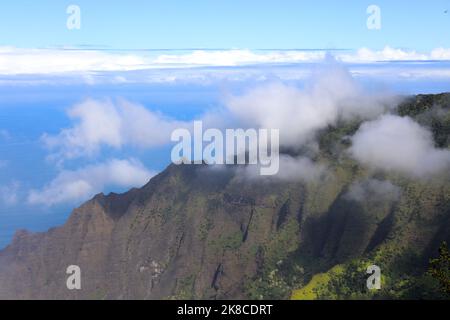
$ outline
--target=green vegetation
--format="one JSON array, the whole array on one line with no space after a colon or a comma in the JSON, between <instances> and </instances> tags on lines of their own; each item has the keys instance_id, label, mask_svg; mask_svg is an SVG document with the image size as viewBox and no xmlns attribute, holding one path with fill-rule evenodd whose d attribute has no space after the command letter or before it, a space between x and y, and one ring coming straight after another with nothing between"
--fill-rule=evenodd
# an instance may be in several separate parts
<instances>
[{"instance_id":1,"label":"green vegetation","mask_svg":"<svg viewBox=\"0 0 450 320\"><path fill-rule=\"evenodd\" d=\"M323 291L329 286L331 280L343 273L344 269L342 265L337 265L327 272L325 273L321 273L314 275L310 282L307 285L300 289L294 290L292 294L291 299L296 300L313 300L317 299L323 295Z\"/></svg>"},{"instance_id":2,"label":"green vegetation","mask_svg":"<svg viewBox=\"0 0 450 320\"><path fill-rule=\"evenodd\" d=\"M450 296L450 254L446 242L443 242L439 249L439 254L438 258L432 259L430 261L430 266L428 272L431 276L439 281L440 286L442 290L446 295Z\"/></svg>"}]
</instances>

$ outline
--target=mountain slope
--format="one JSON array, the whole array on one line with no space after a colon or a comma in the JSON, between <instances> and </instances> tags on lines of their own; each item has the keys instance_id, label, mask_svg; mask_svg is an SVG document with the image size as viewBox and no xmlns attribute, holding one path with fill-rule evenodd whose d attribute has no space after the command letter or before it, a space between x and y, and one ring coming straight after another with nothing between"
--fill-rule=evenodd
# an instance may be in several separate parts
<instances>
[{"instance_id":1,"label":"mountain slope","mask_svg":"<svg viewBox=\"0 0 450 320\"><path fill-rule=\"evenodd\" d=\"M296 290L307 285L314 275L327 274L319 287L309 284L315 298L415 298L442 297L433 280L424 275L430 257L435 256L442 240L450 241L450 186L448 172L431 180L411 179L397 174L369 171L346 156L342 151L348 143L344 137L356 131L360 123L351 123L329 128L321 134L318 161L327 166L327 174L317 181L286 181L269 178L247 179L234 167L215 169L205 165L172 165L141 188L122 194L98 195L75 210L64 225L44 233L18 232L9 246L0 252L0 299L160 299L183 298L205 299L226 298L289 298L294 290L294 297L303 298ZM413 97L399 106L398 114L414 116L416 120L432 129L436 144L443 148L449 148L450 94ZM375 293L367 291L365 267L371 264L380 265L383 276L383 289ZM66 267L77 264L82 269L82 290L69 291L66 287ZM374 183L389 181L401 190L397 195L379 193L369 187ZM365 193L364 200L348 197L350 188L360 182Z\"/></svg>"}]
</instances>

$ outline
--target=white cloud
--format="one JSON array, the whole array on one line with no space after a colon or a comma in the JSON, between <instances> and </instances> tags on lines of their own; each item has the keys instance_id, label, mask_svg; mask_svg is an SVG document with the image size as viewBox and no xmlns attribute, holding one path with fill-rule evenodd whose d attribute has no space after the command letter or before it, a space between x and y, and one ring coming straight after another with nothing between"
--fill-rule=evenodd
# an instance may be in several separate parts
<instances>
[{"instance_id":1,"label":"white cloud","mask_svg":"<svg viewBox=\"0 0 450 320\"><path fill-rule=\"evenodd\" d=\"M414 176L421 177L440 172L448 168L450 164L450 151L442 149L435 148L431 132L421 126L409 117L401 117L393 115L384 115L375 120L363 123L360 128L352 138L352 144L350 152L354 158L364 164L376 169L381 169L391 171L397 171Z\"/></svg>"},{"instance_id":2,"label":"white cloud","mask_svg":"<svg viewBox=\"0 0 450 320\"><path fill-rule=\"evenodd\" d=\"M240 50L234 49L230 50L205 51L199 50L184 54L164 54L157 57L153 62L162 66L236 66L243 65L269 63L284 63L307 62L316 62L322 60L325 56L325 51L283 51L253 52L249 50Z\"/></svg>"},{"instance_id":3,"label":"white cloud","mask_svg":"<svg viewBox=\"0 0 450 320\"><path fill-rule=\"evenodd\" d=\"M394 48L387 46L381 50L372 50L368 48L360 48L354 53L347 53L337 54L336 56L340 61L350 63L380 62L395 61L419 61L442 60L450 60L450 48L436 48L428 52L418 52L414 50L407 50Z\"/></svg>"},{"instance_id":4,"label":"white cloud","mask_svg":"<svg viewBox=\"0 0 450 320\"><path fill-rule=\"evenodd\" d=\"M78 155L84 153L89 155L97 151L99 145L103 143L115 147L120 147L122 144L122 137L120 132L121 128L121 119L114 105L109 102L99 102L92 100L88 100L71 108L68 113L72 119L79 119L79 122L73 128L64 129L56 136L44 135L43 140L49 148L53 148L60 147L65 156L70 158Z\"/></svg>"},{"instance_id":5,"label":"white cloud","mask_svg":"<svg viewBox=\"0 0 450 320\"><path fill-rule=\"evenodd\" d=\"M143 69L147 64L145 57L134 54L114 54L102 51L84 50L46 49L24 49L12 47L0 47L0 74L6 75L29 74L73 73L104 71L122 71Z\"/></svg>"},{"instance_id":6,"label":"white cloud","mask_svg":"<svg viewBox=\"0 0 450 320\"><path fill-rule=\"evenodd\" d=\"M220 50L196 50L185 53L167 53L157 54L134 52L115 53L99 50L86 50L73 48L53 49L42 49L7 47L0 47L0 74L5 75L58 74L64 73L85 74L90 79L90 74L99 72L126 71L166 68L180 68L206 66L238 66L258 64L302 63L319 62L323 60L327 54L325 50L274 50L254 51L242 49ZM414 50L404 50L387 46L381 50L373 50L366 48L362 48L354 52L331 51L337 60L349 63L374 62L380 61L439 60L450 60L450 48L436 48L428 52L418 52ZM124 77L116 79L123 82Z\"/></svg>"},{"instance_id":7,"label":"white cloud","mask_svg":"<svg viewBox=\"0 0 450 320\"><path fill-rule=\"evenodd\" d=\"M16 181L14 181L6 185L0 186L0 203L2 203L8 206L10 206L16 204L18 200L18 193L20 185L20 183Z\"/></svg>"},{"instance_id":8,"label":"white cloud","mask_svg":"<svg viewBox=\"0 0 450 320\"><path fill-rule=\"evenodd\" d=\"M58 159L73 158L86 155L91 156L98 152L100 147L104 145L119 149L125 145L130 145L145 148L167 144L170 140L170 135L173 129L186 126L183 122L168 119L160 114L148 110L143 106L122 100L115 103L109 101L87 100L71 108L68 113L71 118L76 121L73 127L62 129L58 135L43 135L42 139L49 148L57 151L52 156Z\"/></svg>"},{"instance_id":9,"label":"white cloud","mask_svg":"<svg viewBox=\"0 0 450 320\"><path fill-rule=\"evenodd\" d=\"M372 118L382 113L394 105L395 97L382 95L376 96L365 91L359 86L346 69L334 62L329 62L312 79L305 89L300 89L280 83L273 83L258 87L242 95L229 97L226 102L226 106L230 113L240 122L249 127L280 129L280 145L298 147L314 138L318 130L323 129L330 125L336 124L340 120L346 120L354 118Z\"/></svg>"},{"instance_id":10,"label":"white cloud","mask_svg":"<svg viewBox=\"0 0 450 320\"><path fill-rule=\"evenodd\" d=\"M338 56L339 60L345 62L354 63L365 62L388 61L401 61L424 60L430 60L433 53L420 53L413 50L406 50L398 49L387 46L382 50L373 50L366 48L361 48L356 51L356 53L342 54Z\"/></svg>"},{"instance_id":11,"label":"white cloud","mask_svg":"<svg viewBox=\"0 0 450 320\"><path fill-rule=\"evenodd\" d=\"M50 206L61 203L82 201L87 199L102 191L108 186L114 186L127 188L143 186L154 174L146 169L140 162L134 159L114 159L106 162L94 165L89 165L83 168L75 170L63 170L49 183L40 190L31 190L28 196L28 202L31 204L41 204Z\"/></svg>"},{"instance_id":12,"label":"white cloud","mask_svg":"<svg viewBox=\"0 0 450 320\"><path fill-rule=\"evenodd\" d=\"M161 66L233 66L257 64L286 63L313 62L319 62L325 59L327 55L327 50L307 50L309 51L296 50L282 51L284 50L260 51L240 50L234 49L232 50L203 51L199 50L182 54L162 54L152 61L152 62ZM329 50L336 59L343 62L352 63L360 63L384 61L407 61L446 60L450 60L450 49L444 48L436 48L428 52L419 52L415 50L405 50L387 46L380 50L374 50L367 48L360 48L354 52Z\"/></svg>"},{"instance_id":13,"label":"white cloud","mask_svg":"<svg viewBox=\"0 0 450 320\"><path fill-rule=\"evenodd\" d=\"M435 60L450 60L450 49L446 48L436 48L432 50L430 55L430 59Z\"/></svg>"}]
</instances>

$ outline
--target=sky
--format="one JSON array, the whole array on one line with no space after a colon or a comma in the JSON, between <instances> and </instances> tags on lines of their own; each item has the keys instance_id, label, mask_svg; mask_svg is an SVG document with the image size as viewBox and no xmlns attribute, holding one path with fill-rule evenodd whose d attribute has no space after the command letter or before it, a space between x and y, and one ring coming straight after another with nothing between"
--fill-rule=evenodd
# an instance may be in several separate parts
<instances>
[{"instance_id":1,"label":"sky","mask_svg":"<svg viewBox=\"0 0 450 320\"><path fill-rule=\"evenodd\" d=\"M212 0L196 0L190 1L170 0L98 1L82 0L74 1L44 0L38 1L21 0L17 1L3 1L0 6L0 44L19 47L34 47L89 46L113 49L173 49L196 48L282 49L309 48L335 49L339 48L354 49L362 47L381 49L385 46L428 51L436 47L450 47L450 11L450 0L419 0L415 1L401 0L377 0L373 1L355 0L340 1L330 0L303 1L299 0ZM81 8L82 23L80 30L69 30L65 27L67 18L66 8L73 3ZM369 5L377 5L381 11L382 24L379 30L369 30L366 26L368 15L366 11Z\"/></svg>"},{"instance_id":2,"label":"sky","mask_svg":"<svg viewBox=\"0 0 450 320\"><path fill-rule=\"evenodd\" d=\"M247 92L286 92L289 96L292 87L301 101L312 98L319 111L322 105L305 93L295 91L311 85L311 78L325 66L338 65L346 71L331 83L332 89L351 79L366 91L387 94L439 93L450 89L450 0L387 1L284 1L224 0L106 1L19 0L0 3L0 248L8 244L16 230L24 228L39 232L63 223L73 208L100 192L121 192L141 186L170 163L170 133L174 128L185 127L198 118L219 122L222 112L230 112L229 96L236 96L236 101L256 101L254 106L261 104L273 113L269 120L278 119L278 105L263 105L268 100ZM386 118L364 131L357 141L363 146L372 132L394 123L405 126L405 140L411 133L424 136L423 129L396 119ZM422 162L437 162L448 156L432 148L427 139L418 151L412 145L411 154L420 154ZM67 28L74 12L66 10L73 4L80 9L80 29ZM379 9L379 29L367 27L373 11L367 9L372 5ZM263 121L268 118L256 109L248 117ZM308 128L309 121L289 116L282 122L303 121ZM363 148L357 153L363 162L366 154ZM297 102L290 102L286 108L298 108ZM431 160L422 153L437 154Z\"/></svg>"}]
</instances>

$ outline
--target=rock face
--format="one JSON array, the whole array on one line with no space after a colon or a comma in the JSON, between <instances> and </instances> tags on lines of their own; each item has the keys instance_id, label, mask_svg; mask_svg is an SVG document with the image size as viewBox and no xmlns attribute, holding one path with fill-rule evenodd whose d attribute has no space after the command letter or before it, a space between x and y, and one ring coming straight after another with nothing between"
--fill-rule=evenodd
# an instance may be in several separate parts
<instances>
[{"instance_id":1,"label":"rock face","mask_svg":"<svg viewBox=\"0 0 450 320\"><path fill-rule=\"evenodd\" d=\"M42 233L17 232L11 244L0 253L0 299L151 299L192 298L196 299L261 298L289 298L293 289L306 285L313 275L325 272L337 265L350 266L354 261L376 263L381 267L390 287L380 293L383 298L416 298L429 258L434 256L441 241L450 239L450 186L448 174L426 181L410 179L399 175L368 171L344 155L335 153L346 145L344 137L356 129L354 124L345 127L329 128L321 137L318 160L328 167L327 173L317 181L285 181L269 178L248 179L233 167L215 169L205 165L172 165L140 189L133 189L124 194L98 195L75 210L64 225ZM448 148L449 112L449 94L414 98L400 107L400 113L413 115L426 123L438 123L434 133L442 147ZM365 200L348 198L348 191L354 183L373 180L390 181L402 190L398 196L385 198L370 192ZM68 290L66 268L77 264L81 269L82 290ZM429 105L437 102L446 113L430 120ZM400 279L410 279L409 285L399 288L394 284ZM360 282L354 290L365 296Z\"/></svg>"},{"instance_id":2,"label":"rock face","mask_svg":"<svg viewBox=\"0 0 450 320\"><path fill-rule=\"evenodd\" d=\"M122 298L126 299L143 298L154 299L176 297L214 298L219 297L244 297L242 286L245 278L254 276L257 271L258 244L269 241L286 217L280 216L276 197L286 198L287 188L281 188L275 195L267 193L264 186L244 185L235 182L236 178L232 169L215 172L205 167L171 166L141 189L122 194L99 195L74 211L65 225L51 230L46 233L33 234L18 232L11 245L2 252L0 256L2 297L33 298L108 298ZM66 268L70 265L79 265L82 271L82 290L70 292L66 287ZM301 199L300 190L293 198ZM291 209L299 212L299 208Z\"/></svg>"}]
</instances>

